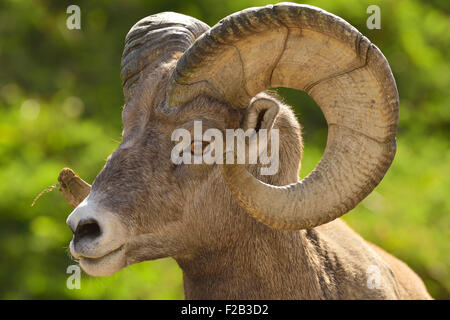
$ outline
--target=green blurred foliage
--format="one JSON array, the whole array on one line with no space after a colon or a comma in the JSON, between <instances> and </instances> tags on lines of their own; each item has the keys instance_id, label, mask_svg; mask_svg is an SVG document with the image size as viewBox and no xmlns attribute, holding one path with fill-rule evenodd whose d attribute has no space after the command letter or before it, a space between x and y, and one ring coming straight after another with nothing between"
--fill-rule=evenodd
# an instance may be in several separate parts
<instances>
[{"instance_id":1,"label":"green blurred foliage","mask_svg":"<svg viewBox=\"0 0 450 320\"><path fill-rule=\"evenodd\" d=\"M72 234L64 222L71 209L56 191L44 194L34 207L29 206L42 189L55 184L59 169L70 166L88 181L92 181L103 166L106 158L119 144L121 132L121 107L123 100L119 75L123 40L130 27L142 17L164 11L174 11L194 16L212 25L227 15L251 6L266 5L270 1L234 0L217 1L203 0L52 1L44 0L31 1L5 0L0 3L0 299L45 298L183 299L181 271L173 260L165 259L133 265L108 278L93 278L83 275L80 290L68 290L66 268L74 263L66 250ZM450 3L446 1L393 0L389 1L318 0L305 2L322 8L342 17L356 27L382 50L389 61L398 85L400 97L400 113L397 155L384 180L357 208L345 216L345 220L367 239L379 245L406 262L423 278L432 296L441 299L450 299L450 180L450 32ZM303 126L306 147L301 173L302 177L312 170L320 158L326 142L326 123L315 102L304 93L282 88L278 91L295 110ZM381 30L368 30L366 26L366 7L376 3L381 9ZM81 30L66 29L67 8L71 3L81 6Z\"/></svg>"}]
</instances>

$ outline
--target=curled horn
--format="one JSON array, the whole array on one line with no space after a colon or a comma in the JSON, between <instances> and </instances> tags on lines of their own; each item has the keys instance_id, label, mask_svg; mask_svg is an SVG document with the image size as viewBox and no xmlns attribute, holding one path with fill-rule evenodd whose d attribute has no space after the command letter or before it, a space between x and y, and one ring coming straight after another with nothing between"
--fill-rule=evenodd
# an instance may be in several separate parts
<instances>
[{"instance_id":1,"label":"curled horn","mask_svg":"<svg viewBox=\"0 0 450 320\"><path fill-rule=\"evenodd\" d=\"M182 54L195 40L199 36L209 29L208 25L194 18L180 14L171 12L165 12L146 17L137 22L130 30L125 39L125 45L122 57L121 66L121 78L126 103L133 95L134 91L145 75L158 66Z\"/></svg>"},{"instance_id":2,"label":"curled horn","mask_svg":"<svg viewBox=\"0 0 450 320\"><path fill-rule=\"evenodd\" d=\"M137 22L130 30L125 39L125 45L122 57L121 68L121 79L126 103L130 100L136 89L148 73L161 64L177 58L203 33L209 29L209 26L198 20L188 16L171 12L164 12L144 18ZM71 206L75 208L89 193L91 189L90 185L84 181L69 168L64 168L60 173L58 178L60 185L60 191Z\"/></svg>"},{"instance_id":3,"label":"curled horn","mask_svg":"<svg viewBox=\"0 0 450 320\"><path fill-rule=\"evenodd\" d=\"M275 228L290 230L307 229L332 221L352 209L378 185L392 162L396 149L396 136L398 117L398 92L389 64L379 49L357 30L341 18L315 7L288 3L248 9L229 16L221 21L197 39L179 60L172 74L168 96L170 107L181 105L200 93L207 94L226 102L237 108L247 108L251 98L260 92L272 87L287 87L306 91L319 105L328 123L328 138L324 155L314 171L302 180L290 185L276 186L263 183L247 172L244 165L235 164L223 165L223 175L229 188L241 206L254 218Z\"/></svg>"}]
</instances>

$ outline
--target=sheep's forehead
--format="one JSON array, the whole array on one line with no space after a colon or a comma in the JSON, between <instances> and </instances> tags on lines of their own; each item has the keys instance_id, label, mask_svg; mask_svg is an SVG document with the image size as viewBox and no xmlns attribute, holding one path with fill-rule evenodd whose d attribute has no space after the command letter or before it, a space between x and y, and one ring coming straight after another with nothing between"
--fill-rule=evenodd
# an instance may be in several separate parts
<instances>
[{"instance_id":1,"label":"sheep's forehead","mask_svg":"<svg viewBox=\"0 0 450 320\"><path fill-rule=\"evenodd\" d=\"M192 119L207 119L214 121L227 127L236 127L236 122L240 122L242 115L242 110L236 110L226 104L205 96L199 96L182 106L175 108L175 110L167 110L167 89L171 72L175 66L175 60L170 63L164 64L153 70L147 75L145 80L141 83L135 94L124 107L122 117L124 127L124 131L131 130L138 126L144 127L150 124L154 126L159 123L163 124L166 128L175 127L184 123Z\"/></svg>"}]
</instances>

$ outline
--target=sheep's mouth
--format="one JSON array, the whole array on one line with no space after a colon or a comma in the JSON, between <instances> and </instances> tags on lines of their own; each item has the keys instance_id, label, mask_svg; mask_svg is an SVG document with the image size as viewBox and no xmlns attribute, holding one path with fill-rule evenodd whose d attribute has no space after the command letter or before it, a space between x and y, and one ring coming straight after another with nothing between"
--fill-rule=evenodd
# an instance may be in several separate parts
<instances>
[{"instance_id":1,"label":"sheep's mouth","mask_svg":"<svg viewBox=\"0 0 450 320\"><path fill-rule=\"evenodd\" d=\"M92 276L108 276L118 271L126 266L125 249L124 244L116 249L113 250L102 256L98 257L88 257L80 256L79 264L84 271L88 274Z\"/></svg>"},{"instance_id":2,"label":"sheep's mouth","mask_svg":"<svg viewBox=\"0 0 450 320\"><path fill-rule=\"evenodd\" d=\"M107 259L111 259L118 255L123 251L124 247L124 245L121 245L121 246L103 255L98 257L94 257L80 256L79 259L85 264L95 264L104 262Z\"/></svg>"}]
</instances>

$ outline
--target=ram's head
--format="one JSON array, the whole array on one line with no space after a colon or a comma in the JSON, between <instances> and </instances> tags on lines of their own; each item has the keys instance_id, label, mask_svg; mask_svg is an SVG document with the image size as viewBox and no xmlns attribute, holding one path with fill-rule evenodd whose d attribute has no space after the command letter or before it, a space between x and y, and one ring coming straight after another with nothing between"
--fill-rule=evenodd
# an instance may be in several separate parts
<instances>
[{"instance_id":1,"label":"ram's head","mask_svg":"<svg viewBox=\"0 0 450 320\"><path fill-rule=\"evenodd\" d=\"M87 197L78 205L91 188L66 171L62 174L83 192L70 199L77 206L67 221L74 234L70 247L72 255L79 259L84 270L93 275L108 275L132 263L169 256L182 260L195 256L203 250L219 250L232 244L234 233L251 233L266 228L293 230L313 228L337 218L354 208L381 180L394 157L398 109L397 89L389 66L381 52L354 28L342 19L315 7L292 4L281 4L258 8L250 8L227 17L212 28L193 18L174 13L162 13L142 19L127 34L122 61L122 80L125 98L123 113L123 140L95 180ZM214 128L220 130L243 128L279 130L279 170L272 176L260 176L258 169L261 165L229 164L194 164L174 163L171 158L176 142L172 140L174 131L181 128L191 132L196 120L202 121L203 130ZM319 105L328 123L328 140L324 155L314 171L301 181L297 181L301 151L300 128L290 109L262 91L276 87L287 87L306 91ZM198 141L192 145L193 156L201 156L210 141Z\"/></svg>"}]
</instances>

